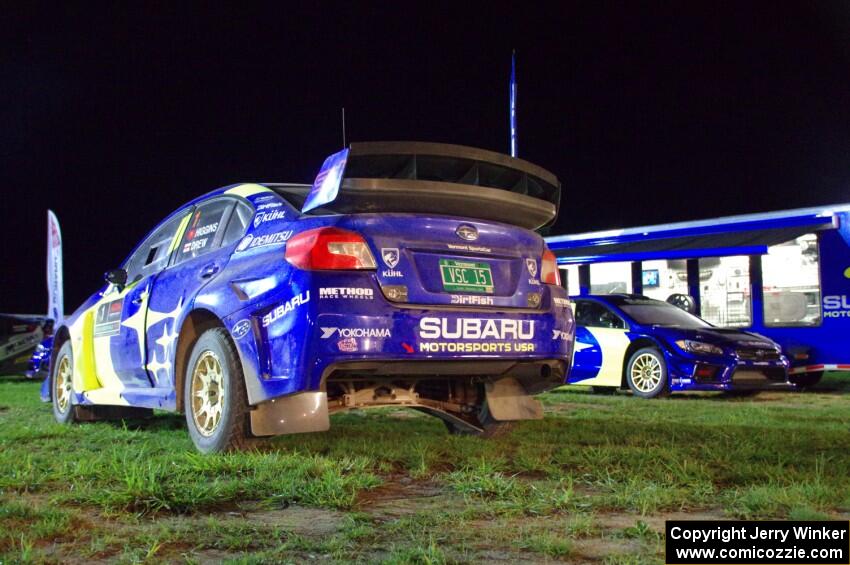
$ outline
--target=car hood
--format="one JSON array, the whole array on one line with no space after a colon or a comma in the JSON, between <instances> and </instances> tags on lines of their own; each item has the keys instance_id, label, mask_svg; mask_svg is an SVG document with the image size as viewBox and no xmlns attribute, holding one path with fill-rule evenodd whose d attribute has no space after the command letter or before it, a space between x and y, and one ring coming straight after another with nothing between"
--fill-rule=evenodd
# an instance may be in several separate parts
<instances>
[{"instance_id":1,"label":"car hood","mask_svg":"<svg viewBox=\"0 0 850 565\"><path fill-rule=\"evenodd\" d=\"M706 328L692 329L665 327L656 327L656 331L663 334L671 341L686 339L708 343L720 346L728 346L762 348L773 348L777 347L776 343L769 339L756 333L730 328Z\"/></svg>"}]
</instances>

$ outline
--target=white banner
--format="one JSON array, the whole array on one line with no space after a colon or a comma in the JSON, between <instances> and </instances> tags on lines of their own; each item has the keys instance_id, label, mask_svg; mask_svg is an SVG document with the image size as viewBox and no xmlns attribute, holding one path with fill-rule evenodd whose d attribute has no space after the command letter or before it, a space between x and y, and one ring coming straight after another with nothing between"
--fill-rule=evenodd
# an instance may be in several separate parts
<instances>
[{"instance_id":1,"label":"white banner","mask_svg":"<svg viewBox=\"0 0 850 565\"><path fill-rule=\"evenodd\" d=\"M52 211L48 210L47 255L48 317L54 319L57 327L64 317L63 277L62 260L62 239L58 219Z\"/></svg>"}]
</instances>

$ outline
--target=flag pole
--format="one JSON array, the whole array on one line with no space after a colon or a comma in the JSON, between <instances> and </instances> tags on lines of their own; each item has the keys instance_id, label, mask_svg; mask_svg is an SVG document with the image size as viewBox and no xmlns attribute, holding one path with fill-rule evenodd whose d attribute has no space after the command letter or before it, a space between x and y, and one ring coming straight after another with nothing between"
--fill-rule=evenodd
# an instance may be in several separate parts
<instances>
[{"instance_id":1,"label":"flag pole","mask_svg":"<svg viewBox=\"0 0 850 565\"><path fill-rule=\"evenodd\" d=\"M512 53L510 82L509 101L510 131L510 153L512 157L518 157L518 152L517 128L516 115L517 87L515 70L516 62L516 52L514 49Z\"/></svg>"}]
</instances>

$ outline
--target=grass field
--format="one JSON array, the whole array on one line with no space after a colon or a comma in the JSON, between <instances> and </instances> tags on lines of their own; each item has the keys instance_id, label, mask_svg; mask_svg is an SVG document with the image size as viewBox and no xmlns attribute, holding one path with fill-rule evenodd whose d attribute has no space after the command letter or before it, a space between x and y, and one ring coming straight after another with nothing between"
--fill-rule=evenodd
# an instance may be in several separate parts
<instances>
[{"instance_id":1,"label":"grass field","mask_svg":"<svg viewBox=\"0 0 850 565\"><path fill-rule=\"evenodd\" d=\"M193 451L181 416L160 415L147 422L86 424L64 427L54 424L49 406L38 402L38 384L13 377L0 378L0 562L264 562L351 561L401 563L601 561L612 563L661 562L665 518L850 518L850 374L828 376L815 391L801 393L770 392L743 399L718 395L688 395L647 402L627 395L599 396L571 386L542 396L548 413L543 421L522 423L511 436L489 441L447 435L440 421L409 411L388 409L335 416L329 433L278 438L260 452L201 457Z\"/></svg>"}]
</instances>

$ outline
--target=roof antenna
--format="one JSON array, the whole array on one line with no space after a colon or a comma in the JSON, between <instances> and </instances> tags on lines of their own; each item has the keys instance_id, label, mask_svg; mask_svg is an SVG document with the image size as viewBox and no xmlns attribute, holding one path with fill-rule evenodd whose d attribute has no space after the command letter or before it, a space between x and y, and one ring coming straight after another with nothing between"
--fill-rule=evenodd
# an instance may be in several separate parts
<instances>
[{"instance_id":1,"label":"roof antenna","mask_svg":"<svg viewBox=\"0 0 850 565\"><path fill-rule=\"evenodd\" d=\"M342 134L343 148L347 147L346 146L346 140L345 119L345 111L344 107L341 108L342 124Z\"/></svg>"},{"instance_id":2,"label":"roof antenna","mask_svg":"<svg viewBox=\"0 0 850 565\"><path fill-rule=\"evenodd\" d=\"M510 155L513 157L518 157L518 148L516 114L517 90L516 76L515 71L516 53L515 48L512 52L509 98L510 135Z\"/></svg>"}]
</instances>

